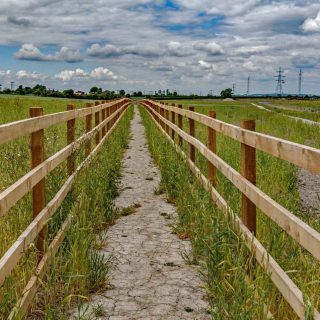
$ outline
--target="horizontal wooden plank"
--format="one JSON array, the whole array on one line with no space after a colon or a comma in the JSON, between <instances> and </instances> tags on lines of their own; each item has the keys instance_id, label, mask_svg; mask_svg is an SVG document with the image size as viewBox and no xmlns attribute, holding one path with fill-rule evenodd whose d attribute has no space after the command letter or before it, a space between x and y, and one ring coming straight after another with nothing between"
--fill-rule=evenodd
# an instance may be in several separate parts
<instances>
[{"instance_id":1,"label":"horizontal wooden plank","mask_svg":"<svg viewBox=\"0 0 320 320\"><path fill-rule=\"evenodd\" d=\"M205 125L231 138L247 145L255 148L274 156L292 163L300 167L315 173L320 173L320 150L315 148L296 143L286 140L261 133L249 131L228 123L215 119L213 119L205 115L187 110L165 105L148 100L152 104L159 106L166 110L170 110L176 113L187 117Z\"/></svg>"},{"instance_id":2,"label":"horizontal wooden plank","mask_svg":"<svg viewBox=\"0 0 320 320\"><path fill-rule=\"evenodd\" d=\"M37 291L39 284L43 278L51 262L52 257L55 255L64 239L67 232L71 224L72 216L68 215L62 226L57 234L50 244L48 250L42 258L37 267L35 274L31 277L26 286L22 297L17 304L10 314L7 320L11 320L21 318L27 313L31 303Z\"/></svg>"},{"instance_id":3,"label":"horizontal wooden plank","mask_svg":"<svg viewBox=\"0 0 320 320\"><path fill-rule=\"evenodd\" d=\"M84 117L89 114L93 114L104 109L114 105L122 101L125 101L129 99L123 99L104 104L87 108L78 109L62 112L50 114L39 117L34 118L30 118L18 121L0 125L0 144L2 144L31 133L52 126L63 123L69 120Z\"/></svg>"},{"instance_id":4,"label":"horizontal wooden plank","mask_svg":"<svg viewBox=\"0 0 320 320\"><path fill-rule=\"evenodd\" d=\"M222 159L212 152L201 142L177 127L160 115L156 115L186 141L194 145L201 154L208 160L240 190L244 194L260 209L270 218L289 234L295 240L315 257L320 261L320 233L312 228L285 208L276 202L257 187L250 182ZM150 107L151 112L155 113L155 111Z\"/></svg>"},{"instance_id":5,"label":"horizontal wooden plank","mask_svg":"<svg viewBox=\"0 0 320 320\"><path fill-rule=\"evenodd\" d=\"M304 303L302 292L300 290L258 240L243 223L239 217L231 209L223 198L213 186L211 185L209 180L203 175L198 167L194 164L174 141L170 137L156 121L152 116L153 121L167 138L171 142L182 157L187 160L191 170L196 176L206 190L211 193L213 199L219 208L231 219L233 228L241 234L248 248L254 252L256 260L263 267L265 271L271 274L271 279L285 299L296 313L300 319L305 319L305 315L307 308ZM314 309L314 319L320 319L320 315L318 311ZM151 108L145 105L148 110L152 113L155 113Z\"/></svg>"},{"instance_id":6,"label":"horizontal wooden plank","mask_svg":"<svg viewBox=\"0 0 320 320\"><path fill-rule=\"evenodd\" d=\"M0 216L4 215L8 210L28 192L40 181L71 155L74 151L79 149L85 141L89 140L95 135L97 131L101 130L106 124L111 122L120 113L126 108L127 104L118 109L110 116L94 128L89 132L84 134L80 137L74 142L68 145L56 153L22 177L17 181L9 187L0 193Z\"/></svg>"},{"instance_id":7,"label":"horizontal wooden plank","mask_svg":"<svg viewBox=\"0 0 320 320\"><path fill-rule=\"evenodd\" d=\"M71 189L76 177L81 170L85 166L90 162L101 147L115 129L125 113L123 111L112 127L90 154L78 167L74 174L69 177L61 188L54 197L47 205L30 224L2 257L0 260L0 286L2 285L6 277L9 275L20 259L23 253L34 240L47 222L59 207L66 196ZM130 104L129 102L126 107Z\"/></svg>"}]
</instances>

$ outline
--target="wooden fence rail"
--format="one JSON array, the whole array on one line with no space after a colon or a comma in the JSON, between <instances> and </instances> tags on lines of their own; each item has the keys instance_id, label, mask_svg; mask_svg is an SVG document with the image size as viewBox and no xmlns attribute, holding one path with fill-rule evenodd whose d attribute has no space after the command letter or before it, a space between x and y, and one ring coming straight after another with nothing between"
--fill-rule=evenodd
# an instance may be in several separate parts
<instances>
[{"instance_id":1,"label":"wooden fence rail","mask_svg":"<svg viewBox=\"0 0 320 320\"><path fill-rule=\"evenodd\" d=\"M242 235L248 248L252 250L258 263L271 275L271 279L275 285L300 319L305 319L305 315L308 308L305 304L301 290L296 286L286 273L270 255L255 236L256 222L256 216L255 212L257 207L277 224L302 246L306 249L316 258L320 261L320 234L307 224L272 199L257 187L255 185L255 150L258 149L314 172L320 172L320 150L263 134L254 132L254 122L243 123L243 128L238 127L215 119L215 115L211 113L207 116L188 110L165 105L151 100L144 100L140 103L146 108L161 131L175 147L178 152L188 163L191 169L203 185L211 194L218 207L231 217L234 229ZM242 143L242 175L238 172L216 154L215 143L215 132L220 132ZM238 190L242 192L242 219L234 213L216 189L215 170L219 170L225 177L231 181ZM193 124L190 126L190 120L200 123L208 127L208 147L198 140L194 135ZM191 145L208 160L208 179L195 164L194 152ZM178 115L178 126L163 116L167 110ZM189 121L189 134L182 129L182 121L180 117L186 117ZM180 148L185 140L190 146L188 155ZM176 142L165 128L171 128L179 138ZM314 319L320 319L320 313L314 309Z\"/></svg>"},{"instance_id":2,"label":"wooden fence rail","mask_svg":"<svg viewBox=\"0 0 320 320\"><path fill-rule=\"evenodd\" d=\"M26 313L37 290L38 285L49 266L51 258L58 250L72 221L72 216L68 215L57 234L48 247L46 252L44 244L46 235L45 228L49 220L60 206L72 187L78 174L92 159L117 126L131 102L128 98L101 104L97 102L94 107L88 104L86 108L75 110L73 105L67 105L67 111L43 116L41 108L31 108L31 118L7 124L0 126L0 144L10 141L27 134L31 134L32 170L26 174L6 189L0 193L0 218L28 192L33 192L33 209L34 219L0 259L0 287L16 266L28 246L38 238L37 244L38 254L38 266L26 287L21 298L8 319L14 319L19 314L19 318ZM44 129L65 122L67 126L67 146L44 161L44 148L43 133ZM45 177L67 159L68 179L54 197L46 204L44 191ZM86 133L75 140L75 120L86 116ZM86 153L86 159L76 168L74 153L85 143ZM91 149L91 141L95 137L95 148ZM92 118L94 114L95 125L92 129Z\"/></svg>"}]
</instances>

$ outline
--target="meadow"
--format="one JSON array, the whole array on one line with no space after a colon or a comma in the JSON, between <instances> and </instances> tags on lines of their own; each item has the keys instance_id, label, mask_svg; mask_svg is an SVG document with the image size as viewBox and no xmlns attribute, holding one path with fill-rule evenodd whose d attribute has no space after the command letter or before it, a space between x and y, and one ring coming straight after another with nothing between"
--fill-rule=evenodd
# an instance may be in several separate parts
<instances>
[{"instance_id":1,"label":"meadow","mask_svg":"<svg viewBox=\"0 0 320 320\"><path fill-rule=\"evenodd\" d=\"M231 223L217 208L209 195L190 172L186 163L182 161L171 145L160 133L144 109L140 108L145 126L150 149L162 172L162 184L156 193L167 192L169 201L178 206L179 220L174 230L182 238L190 238L193 249L191 254L184 257L191 263L201 264L213 319L248 319L267 319L267 309L278 319L296 319L295 314L269 279L269 275L258 267L248 276L247 270L255 263L242 240L231 228ZM102 231L115 221L119 213L113 207L113 198L117 196L122 154L129 138L129 124L132 114L132 107L125 115L119 126L94 160L78 177L73 191L49 222L49 240L53 237L68 213L72 212L75 218L63 245L53 261L50 271L43 282L31 313L31 319L67 319L66 310L72 305L86 301L92 292L102 287L111 262L103 259L92 249L98 249L104 244L106 239ZM304 114L314 114L316 112L288 110L269 113L251 105L251 99L232 102L206 99L202 101L196 100L170 101L176 105L195 106L195 111L206 114L211 110L216 111L219 120L238 125L245 119L256 119L256 131L315 147L320 149L320 127L306 124L287 117L288 112L300 112ZM272 221L258 210L257 237L265 247L302 290L307 304L319 308L320 274L317 261ZM320 223L317 215L302 208L298 185L298 167L259 151L257 155L257 185L263 191L315 229L320 232ZM83 107L87 101L8 96L0 96L0 124L27 118L31 107L42 106L45 114L64 111L70 102L77 108ZM25 136L0 146L0 191L4 190L30 170L29 137ZM31 245L15 270L0 289L0 318L6 317L12 309L31 275L35 266L36 249ZM32 220L31 194L24 197L0 219L0 255L4 253ZM234 168L240 170L241 144L217 132L217 154ZM66 145L66 124L45 129L45 157L52 155ZM217 178L218 190L235 212L240 213L240 192L219 172ZM46 184L47 201L53 197L67 178L67 165L63 164L49 174ZM207 143L207 128L196 123L196 138ZM207 161L197 153L196 164L206 174ZM76 120L76 138L85 132L85 122ZM76 155L77 164L84 160L84 151L82 147ZM186 131L189 124L184 120L183 126ZM188 152L188 145L184 143L184 151ZM311 313L305 317L311 319Z\"/></svg>"},{"instance_id":2,"label":"meadow","mask_svg":"<svg viewBox=\"0 0 320 320\"><path fill-rule=\"evenodd\" d=\"M243 315L240 319L265 319L267 315L265 306L267 306L275 317L281 319L296 319L295 315L265 274L258 268L248 285L246 281L246 267L248 252L239 238L232 230L225 218L212 203L209 196L190 174L187 164L181 161L169 142L165 141L144 110L142 110L151 150L161 169L163 186L167 191L171 200L179 207L180 222L176 232L182 237L190 237L193 244L193 255L190 259L195 262L204 262L206 266L204 273L211 302L214 319L234 319L239 314ZM238 125L245 119L256 119L256 131L319 148L320 144L319 138L320 130L318 126L311 126L289 118L280 113L269 113L249 105L244 101L231 102L217 101L206 101L202 102L198 101L176 101L172 103L195 106L195 111L206 114L211 110L216 111L219 120ZM258 210L257 225L257 237L276 260L302 290L308 305L319 307L319 296L320 292L318 262L302 249L280 228ZM257 151L257 186L275 200L318 231L320 231L318 215L302 209L298 186L298 168L287 162ZM217 138L217 154L239 172L241 156L240 143L218 133ZM217 189L235 212L241 212L240 192L219 172L217 178ZM207 128L196 123L196 138L207 144ZM196 164L206 175L207 161L197 153ZM188 125L185 119L183 128L188 131ZM188 155L188 146L184 143L184 150Z\"/></svg>"},{"instance_id":3,"label":"meadow","mask_svg":"<svg viewBox=\"0 0 320 320\"><path fill-rule=\"evenodd\" d=\"M51 267L44 280L32 308L30 318L35 319L67 319L66 311L71 305L86 300L89 294L103 286L110 263L97 253L94 249L98 249L105 243L105 238L99 233L116 220L117 213L113 205L113 198L118 194L118 184L121 166L122 152L126 148L129 135L129 123L132 116L132 109L128 109L116 130L112 134L93 161L78 176L72 192L69 194L48 224L48 242L52 239L69 213L73 215L72 225L67 233L65 241L52 262ZM74 104L76 108L84 107L87 101L38 98L32 97L0 97L0 124L22 119L29 117L29 107L42 106L45 114L54 113L66 110L68 104ZM25 136L0 146L0 191L4 190L30 170L30 162L29 137ZM21 294L35 267L36 257L36 248L31 245L19 263L0 289L0 318L4 320L8 316ZM2 231L0 235L0 255L2 256L32 220L32 210L31 193L24 197L0 219L0 226ZM66 136L66 124L51 127L45 130L45 159L67 145ZM67 171L67 165L65 162L50 173L46 179L46 202L50 201L61 187L68 176ZM85 124L83 119L76 122L76 138L85 133ZM77 164L84 160L84 145L74 154ZM20 319L18 314L14 319Z\"/></svg>"}]
</instances>

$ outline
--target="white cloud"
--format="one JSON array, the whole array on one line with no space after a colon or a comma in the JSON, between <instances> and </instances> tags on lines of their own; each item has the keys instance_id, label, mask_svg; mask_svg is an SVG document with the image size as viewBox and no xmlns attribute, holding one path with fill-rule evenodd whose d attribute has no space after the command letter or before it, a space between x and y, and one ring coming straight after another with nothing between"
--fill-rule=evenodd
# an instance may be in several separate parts
<instances>
[{"instance_id":1,"label":"white cloud","mask_svg":"<svg viewBox=\"0 0 320 320\"><path fill-rule=\"evenodd\" d=\"M216 66L213 64L207 62L203 60L199 60L198 63L198 64L200 68L200 69L205 70L215 71L216 70Z\"/></svg>"},{"instance_id":2,"label":"white cloud","mask_svg":"<svg viewBox=\"0 0 320 320\"><path fill-rule=\"evenodd\" d=\"M67 47L62 47L59 51L52 55L53 54L44 54L34 45L30 43L26 43L28 44L23 44L19 51L14 54L15 58L19 60L43 61L57 61L74 62L78 62L82 60L81 54L78 50L74 50Z\"/></svg>"},{"instance_id":3,"label":"white cloud","mask_svg":"<svg viewBox=\"0 0 320 320\"><path fill-rule=\"evenodd\" d=\"M203 42L197 43L194 45L195 49L206 52L207 53L210 55L220 55L224 53L222 46L213 41L210 42L205 43Z\"/></svg>"},{"instance_id":4,"label":"white cloud","mask_svg":"<svg viewBox=\"0 0 320 320\"><path fill-rule=\"evenodd\" d=\"M45 76L39 73L33 72L30 73L24 70L21 70L16 73L16 78L20 80L42 80L46 77Z\"/></svg>"},{"instance_id":5,"label":"white cloud","mask_svg":"<svg viewBox=\"0 0 320 320\"><path fill-rule=\"evenodd\" d=\"M112 71L107 68L99 67L98 67L91 71L90 76L95 79L104 80L117 80L118 78Z\"/></svg>"},{"instance_id":6,"label":"white cloud","mask_svg":"<svg viewBox=\"0 0 320 320\"><path fill-rule=\"evenodd\" d=\"M320 10L315 18L309 18L305 20L302 26L302 30L306 32L320 32Z\"/></svg>"},{"instance_id":7,"label":"white cloud","mask_svg":"<svg viewBox=\"0 0 320 320\"><path fill-rule=\"evenodd\" d=\"M89 72L87 72L82 69L78 68L74 70L64 70L54 76L54 78L61 80L64 82L69 82L73 80L85 79L88 80L100 80L98 81L105 80L118 80L119 78L118 76L113 73L115 72L113 72L107 68L99 67L98 67Z\"/></svg>"},{"instance_id":8,"label":"white cloud","mask_svg":"<svg viewBox=\"0 0 320 320\"><path fill-rule=\"evenodd\" d=\"M63 81L64 82L68 82L74 79L79 78L84 78L88 77L88 74L83 70L79 68L78 68L74 70L64 70L59 73L60 74L55 75L55 78Z\"/></svg>"}]
</instances>

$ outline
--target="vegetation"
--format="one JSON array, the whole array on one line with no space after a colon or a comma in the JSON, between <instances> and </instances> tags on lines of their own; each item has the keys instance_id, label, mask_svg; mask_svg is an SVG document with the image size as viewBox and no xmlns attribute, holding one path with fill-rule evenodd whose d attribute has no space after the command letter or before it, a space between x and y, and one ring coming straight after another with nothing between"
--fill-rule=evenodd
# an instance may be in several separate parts
<instances>
[{"instance_id":1,"label":"vegetation","mask_svg":"<svg viewBox=\"0 0 320 320\"><path fill-rule=\"evenodd\" d=\"M111 260L103 257L96 251L104 244L105 238L104 234L100 232L113 223L117 216L113 203L113 198L117 196L122 154L127 145L129 133L129 123L132 116L132 109L129 109L117 128L94 159L80 174L77 178L73 190L67 197L48 224L48 239L52 239L69 212L73 215L72 223L65 240L52 262L48 273L41 285L32 310L34 317L40 316L46 319L67 319L66 311L71 304L78 303L87 298L90 293L104 285L106 276ZM30 167L29 161L28 136L0 146L0 190L2 191L28 171ZM0 291L0 318L6 318L21 295L23 290L35 267L36 249L31 245L14 271L6 280ZM2 231L0 237L0 255L2 256L32 220L31 197L29 193L15 206L0 219L0 226ZM0 112L1 124L26 117L28 113L28 107L35 104L44 106L45 113L65 111L68 101L38 98L26 99L15 105L15 100L0 99ZM46 157L50 156L66 144L66 125L60 125L45 130L45 139ZM47 202L51 199L61 187L67 176L67 165L63 164L53 171L46 179L46 190ZM76 136L80 136L84 131L84 121L76 121ZM84 151L82 147L76 155L78 163L84 159ZM73 101L77 107L84 105L77 101ZM8 113L8 107L13 113Z\"/></svg>"},{"instance_id":2,"label":"vegetation","mask_svg":"<svg viewBox=\"0 0 320 320\"><path fill-rule=\"evenodd\" d=\"M228 89L222 90L220 96L221 94L221 97L225 99L226 98L231 98L233 94L233 90L230 88L226 88Z\"/></svg>"},{"instance_id":3,"label":"vegetation","mask_svg":"<svg viewBox=\"0 0 320 320\"><path fill-rule=\"evenodd\" d=\"M125 90L121 90L117 93L111 90L107 90L103 91L102 89L95 86L91 88L88 94L83 91L75 91L72 89L68 89L61 91L53 89L49 89L44 85L37 84L33 87L24 87L20 84L17 89L13 90L6 88L1 91L0 89L0 94L23 95L21 96L29 95L45 97L67 98L90 99L96 99L105 100L118 98L123 97L130 97L130 94L126 94ZM132 96L142 96L142 92L134 92Z\"/></svg>"},{"instance_id":4,"label":"vegetation","mask_svg":"<svg viewBox=\"0 0 320 320\"><path fill-rule=\"evenodd\" d=\"M242 242L230 227L230 222L223 216L212 202L209 196L195 180L188 169L187 164L182 161L168 142L159 133L146 111L142 110L143 118L147 128L147 133L150 149L161 169L162 177L162 187L167 190L170 200L177 205L180 219L176 230L180 237L190 237L193 247L192 261L196 263L205 262L204 274L212 308L213 319L234 319L241 315L241 319L266 319L266 306L278 319L296 319L294 313L264 272L258 266L251 276L250 282L246 281L246 271L252 262L252 258ZM319 298L320 286L317 280L320 275L317 261L298 245L282 230L262 213L258 211L257 236L266 248L304 293L305 300L308 305L319 307ZM207 114L209 110L216 110L218 119L238 125L242 119L256 119L257 131L263 132L320 148L319 136L320 128L298 122L280 114L266 112L251 106L240 107L235 104L212 105L208 103L204 106L196 106L196 111ZM258 187L320 232L320 224L318 218L310 213L304 212L301 207L297 183L297 168L286 162L258 151L257 161ZM239 171L240 167L240 143L218 133L217 154ZM218 173L218 190L236 213L240 213L240 194L226 178ZM196 124L196 137L205 143L207 139L207 129L203 126ZM206 160L197 154L196 161L198 167L206 174ZM191 100L182 104L195 105ZM188 147L185 143L183 148L187 153ZM188 124L184 122L184 129ZM310 314L305 318L311 318Z\"/></svg>"}]
</instances>

